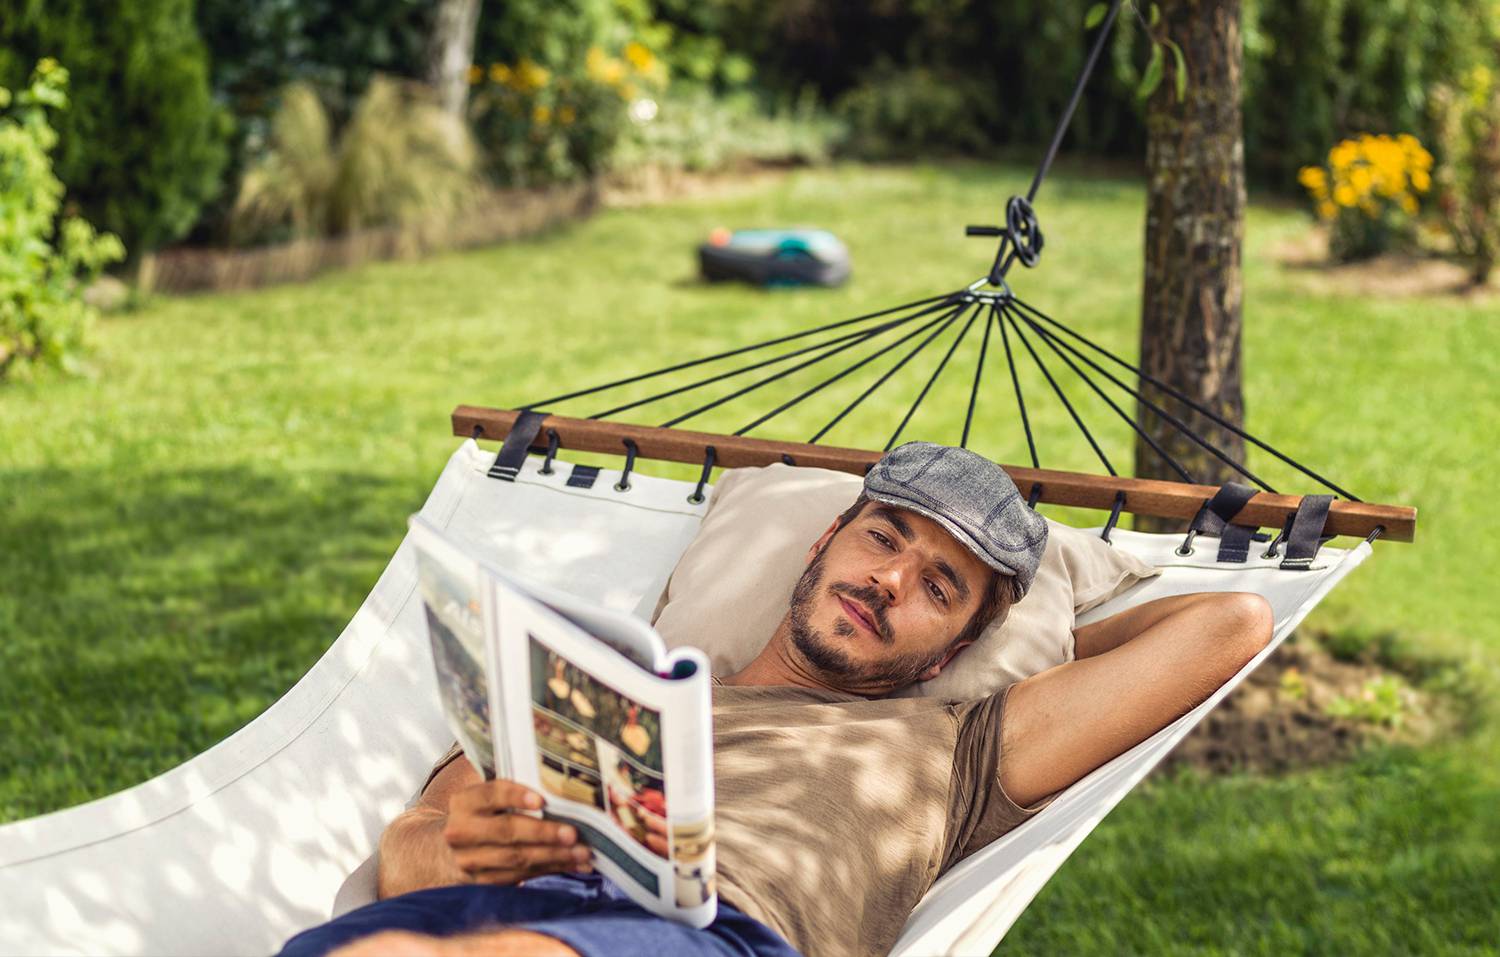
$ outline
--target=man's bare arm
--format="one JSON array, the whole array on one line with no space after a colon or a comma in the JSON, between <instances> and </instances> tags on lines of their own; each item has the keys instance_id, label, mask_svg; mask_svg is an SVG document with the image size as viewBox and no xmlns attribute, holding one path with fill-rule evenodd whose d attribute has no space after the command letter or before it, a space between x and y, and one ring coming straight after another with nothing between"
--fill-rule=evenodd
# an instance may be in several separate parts
<instances>
[{"instance_id":1,"label":"man's bare arm","mask_svg":"<svg viewBox=\"0 0 1500 957\"><path fill-rule=\"evenodd\" d=\"M540 795L514 782L503 780L484 782L466 760L458 759L445 766L424 792L420 804L397 817L384 831L380 843L377 894L380 899L426 888L463 883L513 884L539 875L587 868L588 848L579 842L575 828L513 812L541 807Z\"/></svg>"},{"instance_id":2,"label":"man's bare arm","mask_svg":"<svg viewBox=\"0 0 1500 957\"><path fill-rule=\"evenodd\" d=\"M1078 630L1075 660L1019 682L1008 695L1002 729L1001 785L1023 808L1062 788L1139 743L1204 700L1269 643L1274 622L1270 606L1261 596L1245 593L1210 593L1159 599Z\"/></svg>"},{"instance_id":3,"label":"man's bare arm","mask_svg":"<svg viewBox=\"0 0 1500 957\"><path fill-rule=\"evenodd\" d=\"M1161 598L1138 605L1101 620L1074 629L1075 647L1075 659L1089 658L1108 651L1134 638L1169 615L1196 604L1216 601L1222 597L1221 593L1200 592Z\"/></svg>"}]
</instances>

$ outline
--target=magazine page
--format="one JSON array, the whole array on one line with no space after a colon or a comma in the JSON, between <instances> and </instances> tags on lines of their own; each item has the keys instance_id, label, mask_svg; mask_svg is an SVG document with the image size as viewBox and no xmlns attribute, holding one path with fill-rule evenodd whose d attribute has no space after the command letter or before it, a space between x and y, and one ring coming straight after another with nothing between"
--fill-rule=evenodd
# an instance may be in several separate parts
<instances>
[{"instance_id":1,"label":"magazine page","mask_svg":"<svg viewBox=\"0 0 1500 957\"><path fill-rule=\"evenodd\" d=\"M654 670L646 670L553 609L540 604L513 583L497 575L492 578L496 604L495 658L502 663L503 698L511 705L505 721L515 778L544 794L543 816L571 822L594 853L594 866L650 911L700 927L712 922L717 906L714 875L711 717L708 664L702 653L690 648L657 658ZM622 629L650 627L633 619L616 623Z\"/></svg>"},{"instance_id":2,"label":"magazine page","mask_svg":"<svg viewBox=\"0 0 1500 957\"><path fill-rule=\"evenodd\" d=\"M466 756L484 780L511 776L509 757L503 745L497 749L497 739L504 740L491 729L504 727L499 682L489 680L496 672L492 658L493 648L487 637L494 612L488 578L479 563L458 548L432 526L421 520L411 522L421 597L444 716Z\"/></svg>"}]
</instances>

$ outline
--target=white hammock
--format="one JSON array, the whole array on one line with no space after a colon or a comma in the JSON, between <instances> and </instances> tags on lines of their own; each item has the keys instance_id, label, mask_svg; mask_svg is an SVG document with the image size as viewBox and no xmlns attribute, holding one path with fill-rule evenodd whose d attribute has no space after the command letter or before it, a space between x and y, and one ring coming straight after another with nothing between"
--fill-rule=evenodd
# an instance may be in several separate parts
<instances>
[{"instance_id":1,"label":"white hammock","mask_svg":"<svg viewBox=\"0 0 1500 957\"><path fill-rule=\"evenodd\" d=\"M339 639L290 692L249 725L203 754L139 786L80 806L0 828L0 954L266 954L292 935L331 916L373 896L372 854L383 826L401 811L451 737L440 712L409 545L403 544ZM1332 587L1371 553L1367 542L1347 551L1323 548L1309 572L1283 571L1254 552L1246 564L1218 564L1210 547L1185 558L1174 554L1181 537L1116 531L1113 542L1166 571L1087 616L1091 620L1161 595L1204 590L1250 590L1270 599L1278 621L1272 644L1197 709L1067 789L1044 812L956 866L931 889L912 914L894 952L902 955L988 954L1061 863L1121 798L1285 637ZM477 545L495 563L616 607L648 614L707 506L687 502L692 484L633 474L627 495L614 491L615 473L604 472L589 490L566 487L567 465L544 477L533 457L513 485L485 477L492 457L467 440L452 457L422 510L427 518Z\"/></svg>"}]
</instances>

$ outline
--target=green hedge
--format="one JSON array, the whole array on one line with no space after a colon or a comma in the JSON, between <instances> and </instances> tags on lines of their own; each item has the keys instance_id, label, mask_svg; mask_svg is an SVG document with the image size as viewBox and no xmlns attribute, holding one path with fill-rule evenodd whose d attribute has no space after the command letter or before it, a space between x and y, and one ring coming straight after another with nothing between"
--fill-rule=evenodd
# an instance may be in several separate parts
<instances>
[{"instance_id":1,"label":"green hedge","mask_svg":"<svg viewBox=\"0 0 1500 957\"><path fill-rule=\"evenodd\" d=\"M18 86L35 61L52 56L70 71L72 109L58 118L57 174L69 185L68 200L100 227L121 236L133 257L181 237L195 222L203 205L219 191L227 153L225 143L233 121L210 97L207 56L195 30L193 0L19 0L0 20L0 85Z\"/></svg>"},{"instance_id":2,"label":"green hedge","mask_svg":"<svg viewBox=\"0 0 1500 957\"><path fill-rule=\"evenodd\" d=\"M826 103L842 103L858 148L872 154L932 153L933 147L964 151L1047 141L1093 38L1082 26L1093 0L1034 0L1004 4L978 0L900 0L879 4L764 4L741 0L656 0L657 13L682 39L712 35L755 62L759 83L786 95L811 84ZM1434 131L1426 109L1428 91L1439 83L1453 83L1474 62L1496 62L1500 7L1468 0L1243 0L1242 30L1245 47L1244 100L1247 163L1252 179L1291 190L1298 166L1319 161L1334 141L1357 132L1411 132L1430 143ZM1071 151L1140 156L1144 142L1141 105L1133 92L1146 58L1142 28L1129 7L1122 13L1107 61L1088 89L1065 145ZM933 108L942 115L942 129L932 130Z\"/></svg>"}]
</instances>

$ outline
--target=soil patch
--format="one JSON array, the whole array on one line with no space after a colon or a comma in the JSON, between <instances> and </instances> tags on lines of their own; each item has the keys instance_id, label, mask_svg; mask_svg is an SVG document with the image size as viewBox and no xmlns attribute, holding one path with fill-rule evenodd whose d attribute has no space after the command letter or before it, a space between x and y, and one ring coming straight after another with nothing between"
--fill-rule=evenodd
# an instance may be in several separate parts
<instances>
[{"instance_id":1,"label":"soil patch","mask_svg":"<svg viewBox=\"0 0 1500 957\"><path fill-rule=\"evenodd\" d=\"M1477 288L1470 282L1467 270L1462 265L1435 254L1392 252L1359 262L1338 264L1329 260L1327 229L1316 228L1270 247L1269 256L1309 289L1328 294L1392 297L1396 298L1451 295L1484 300L1500 298L1500 291L1493 283Z\"/></svg>"},{"instance_id":2,"label":"soil patch","mask_svg":"<svg viewBox=\"0 0 1500 957\"><path fill-rule=\"evenodd\" d=\"M1187 765L1212 774L1236 771L1277 772L1345 761L1366 744L1377 742L1419 744L1432 740L1456 722L1443 701L1414 688L1394 672L1373 663L1343 661L1310 644L1294 639L1288 640L1193 730L1159 767L1159 771ZM1359 717L1344 716L1352 709Z\"/></svg>"}]
</instances>

